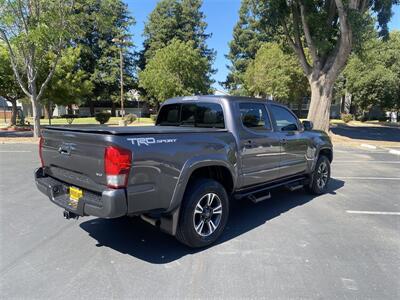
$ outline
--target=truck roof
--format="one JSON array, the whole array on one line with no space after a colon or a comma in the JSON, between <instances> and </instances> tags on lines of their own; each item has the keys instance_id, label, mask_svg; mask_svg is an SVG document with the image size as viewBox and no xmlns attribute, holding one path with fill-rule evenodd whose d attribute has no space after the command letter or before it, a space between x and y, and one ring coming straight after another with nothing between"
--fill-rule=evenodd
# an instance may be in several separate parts
<instances>
[{"instance_id":1,"label":"truck roof","mask_svg":"<svg viewBox=\"0 0 400 300\"><path fill-rule=\"evenodd\" d=\"M240 96L220 95L197 95L195 96L191 96L177 97L171 98L165 101L163 104L169 104L187 101L204 101L215 100L213 101L223 100L231 102L239 101L241 102L245 101L258 102L263 102L263 103L267 102L280 104L277 102L263 98L247 97Z\"/></svg>"}]
</instances>

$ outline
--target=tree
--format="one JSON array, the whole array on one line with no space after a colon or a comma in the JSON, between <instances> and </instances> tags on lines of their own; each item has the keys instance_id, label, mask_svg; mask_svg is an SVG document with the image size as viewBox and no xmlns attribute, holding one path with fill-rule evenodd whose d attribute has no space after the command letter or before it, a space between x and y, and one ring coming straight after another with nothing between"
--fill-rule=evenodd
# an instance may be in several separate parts
<instances>
[{"instance_id":1,"label":"tree","mask_svg":"<svg viewBox=\"0 0 400 300\"><path fill-rule=\"evenodd\" d=\"M262 43L267 42L272 40L272 35L269 28L262 17L263 12L266 8L267 2L263 1L247 0L243 0L239 12L239 19L233 30L233 39L229 44L229 54L225 57L230 60L231 65L228 66L229 72L226 80L223 84L231 93L235 94L250 95L243 86L244 80L243 76L251 60L255 58L256 54Z\"/></svg>"},{"instance_id":2,"label":"tree","mask_svg":"<svg viewBox=\"0 0 400 300\"><path fill-rule=\"evenodd\" d=\"M8 51L5 46L0 44L0 95L4 97L7 100L12 103L12 115L10 125L16 125L17 113L17 100L23 97L24 95L19 86L15 78L10 61Z\"/></svg>"},{"instance_id":3,"label":"tree","mask_svg":"<svg viewBox=\"0 0 400 300\"><path fill-rule=\"evenodd\" d=\"M93 86L92 96L87 98L86 102L90 108L91 115L94 115L94 111L93 100L118 100L120 75L119 62L119 47L123 47L123 63L124 85L126 90L135 87L135 80L134 76L135 68L134 55L131 50L133 44L131 40L132 36L129 32L131 26L135 24L134 18L129 14L127 5L121 1L109 0L77 0L77 13L86 17L80 19L79 27L82 28L82 34L75 38L74 43L78 44L81 48L80 55L80 68L90 76L90 80ZM116 43L112 41L116 38L123 41L122 43Z\"/></svg>"},{"instance_id":4,"label":"tree","mask_svg":"<svg viewBox=\"0 0 400 300\"><path fill-rule=\"evenodd\" d=\"M215 51L208 48L206 41L212 35L206 33L207 23L204 21L205 17L201 10L202 0L161 0L157 5L150 15L144 29L144 36L143 49L139 55L139 60L138 64L140 69L144 70L148 61L153 57L158 50L163 48L169 44L173 39L179 40L185 42L192 41L194 48L198 49L201 56L207 59L208 69L207 73L211 75L214 71L211 66L215 56ZM209 75L206 79L209 87L213 82Z\"/></svg>"},{"instance_id":5,"label":"tree","mask_svg":"<svg viewBox=\"0 0 400 300\"><path fill-rule=\"evenodd\" d=\"M49 118L51 117L51 108L52 104L63 105L79 104L83 102L84 97L90 96L93 88L93 84L90 80L90 75L80 68L81 58L80 60L81 47L72 48L74 47L68 47L63 51L62 56L57 66L53 76L41 100L44 104ZM49 70L43 70L45 75Z\"/></svg>"},{"instance_id":6,"label":"tree","mask_svg":"<svg viewBox=\"0 0 400 300\"><path fill-rule=\"evenodd\" d=\"M0 0L0 37L6 44L14 74L21 89L30 100L32 106L34 122L34 137L40 136L40 110L39 101L42 97L48 84L52 78L63 49L66 47L68 40L74 31L76 31L75 24L76 16L72 13L74 8L73 4L73 0L12 0L7 1ZM38 81L38 71L41 65L48 63L46 59L50 53L53 54L48 72L42 81Z\"/></svg>"},{"instance_id":7,"label":"tree","mask_svg":"<svg viewBox=\"0 0 400 300\"><path fill-rule=\"evenodd\" d=\"M384 110L400 110L400 31L390 32L390 38L386 41L376 38L371 39L365 43L361 52L352 54L346 67L343 73L346 80L346 88L352 95L354 104L358 106L363 112L370 110L374 106L378 106Z\"/></svg>"},{"instance_id":8,"label":"tree","mask_svg":"<svg viewBox=\"0 0 400 300\"><path fill-rule=\"evenodd\" d=\"M388 33L387 24L391 16L391 5L398 3L398 0L351 0L347 1L337 0L312 1L298 0L289 1L283 0L270 0L264 17L278 33L282 32L299 59L304 72L308 79L311 90L311 100L308 118L314 122L315 129L329 130L329 117L334 85L336 79L345 66L352 49L359 39L371 14L376 14L378 23L381 29L380 34L385 37ZM304 48L309 50L311 59L307 59Z\"/></svg>"},{"instance_id":9,"label":"tree","mask_svg":"<svg viewBox=\"0 0 400 300\"><path fill-rule=\"evenodd\" d=\"M248 90L254 95L266 97L271 96L276 100L282 102L294 102L301 104L302 100L308 93L308 87L307 80L299 64L297 59L293 53L285 53L279 44L275 43L264 43L258 51L254 59L249 65L244 77L244 81Z\"/></svg>"},{"instance_id":10,"label":"tree","mask_svg":"<svg viewBox=\"0 0 400 300\"><path fill-rule=\"evenodd\" d=\"M209 72L207 59L201 56L200 50L194 48L193 42L184 42L174 39L170 44L162 49L157 50L153 58L149 60L144 71L139 73L139 83L141 87L145 88L149 95L154 99L157 104L171 97L206 93L209 87L207 82L208 72Z\"/></svg>"}]
</instances>

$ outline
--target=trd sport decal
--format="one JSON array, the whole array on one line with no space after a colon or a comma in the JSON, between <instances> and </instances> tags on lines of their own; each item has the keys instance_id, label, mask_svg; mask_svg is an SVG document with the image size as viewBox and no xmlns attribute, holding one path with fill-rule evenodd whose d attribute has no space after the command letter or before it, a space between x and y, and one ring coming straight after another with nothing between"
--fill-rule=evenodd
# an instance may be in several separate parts
<instances>
[{"instance_id":1,"label":"trd sport decal","mask_svg":"<svg viewBox=\"0 0 400 300\"><path fill-rule=\"evenodd\" d=\"M144 137L142 138L128 138L127 140L131 142L134 145L140 146L143 145L148 146L154 144L173 143L174 143L178 140L176 139L156 139L152 137Z\"/></svg>"}]
</instances>

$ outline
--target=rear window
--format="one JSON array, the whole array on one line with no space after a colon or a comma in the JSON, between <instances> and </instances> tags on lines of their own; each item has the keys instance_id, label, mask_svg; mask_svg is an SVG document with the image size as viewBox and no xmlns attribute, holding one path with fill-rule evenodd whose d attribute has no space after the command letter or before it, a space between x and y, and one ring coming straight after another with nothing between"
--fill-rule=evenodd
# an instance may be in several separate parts
<instances>
[{"instance_id":1,"label":"rear window","mask_svg":"<svg viewBox=\"0 0 400 300\"><path fill-rule=\"evenodd\" d=\"M183 126L192 127L215 128L225 128L224 117L221 105L213 103L185 103L181 104L171 104L163 106L160 111L158 116L156 125L161 126Z\"/></svg>"}]
</instances>

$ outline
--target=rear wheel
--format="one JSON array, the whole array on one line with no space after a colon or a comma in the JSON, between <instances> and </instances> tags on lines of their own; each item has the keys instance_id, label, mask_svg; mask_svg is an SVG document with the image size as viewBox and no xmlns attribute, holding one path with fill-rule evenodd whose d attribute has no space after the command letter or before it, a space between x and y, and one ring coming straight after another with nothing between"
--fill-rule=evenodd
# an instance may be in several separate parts
<instances>
[{"instance_id":1,"label":"rear wheel","mask_svg":"<svg viewBox=\"0 0 400 300\"><path fill-rule=\"evenodd\" d=\"M330 174L331 172L330 167L330 163L329 159L325 156L320 156L315 167L314 171L312 175L312 181L308 187L308 190L312 193L317 195L325 193L327 190L330 179Z\"/></svg>"},{"instance_id":2,"label":"rear wheel","mask_svg":"<svg viewBox=\"0 0 400 300\"><path fill-rule=\"evenodd\" d=\"M200 179L190 185L185 193L181 208L179 223L176 236L179 241L190 247L205 247L216 241L223 231L226 225L228 219L229 209L229 200L226 192L223 186L217 181L209 179Z\"/></svg>"}]
</instances>

